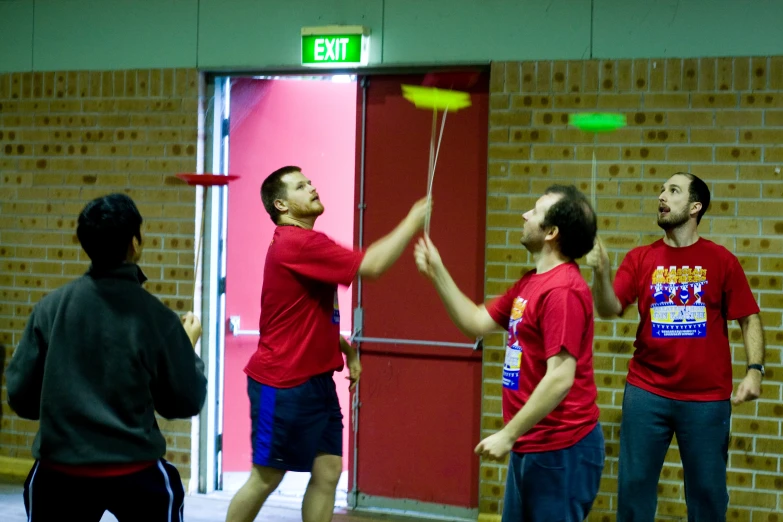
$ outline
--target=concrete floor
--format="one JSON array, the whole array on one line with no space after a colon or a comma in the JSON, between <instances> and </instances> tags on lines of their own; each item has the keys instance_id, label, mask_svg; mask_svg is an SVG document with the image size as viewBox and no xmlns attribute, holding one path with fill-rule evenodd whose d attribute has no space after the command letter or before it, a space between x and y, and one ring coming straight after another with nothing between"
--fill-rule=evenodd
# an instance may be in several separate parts
<instances>
[{"instance_id":1,"label":"concrete floor","mask_svg":"<svg viewBox=\"0 0 783 522\"><path fill-rule=\"evenodd\" d=\"M186 497L185 508L185 520L189 522L223 522L232 495L225 491L210 495L193 495ZM255 521L294 522L301 522L300 506L301 500L295 498L271 497ZM22 495L23 488L19 485L0 484L0 522L27 522ZM414 518L390 516L381 514L349 513L343 508L336 508L333 522L370 522L375 521L398 522L412 522L426 520ZM107 512L100 522L116 522L116 518Z\"/></svg>"},{"instance_id":2,"label":"concrete floor","mask_svg":"<svg viewBox=\"0 0 783 522\"><path fill-rule=\"evenodd\" d=\"M287 472L279 486L270 496L269 502L275 503L279 501L289 501L294 503L301 504L310 478L310 473ZM236 491L243 486L249 477L250 472L224 472L223 477L223 491L215 492L215 496L231 499ZM347 507L348 480L347 472L343 472L337 488L334 507L341 508Z\"/></svg>"}]
</instances>

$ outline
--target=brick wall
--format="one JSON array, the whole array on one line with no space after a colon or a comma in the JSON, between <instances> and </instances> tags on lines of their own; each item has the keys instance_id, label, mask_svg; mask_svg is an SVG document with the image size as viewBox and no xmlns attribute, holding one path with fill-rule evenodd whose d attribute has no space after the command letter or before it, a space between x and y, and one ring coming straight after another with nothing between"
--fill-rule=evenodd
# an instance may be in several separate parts
<instances>
[{"instance_id":1,"label":"brick wall","mask_svg":"<svg viewBox=\"0 0 783 522\"><path fill-rule=\"evenodd\" d=\"M730 461L730 521L777 522L783 509L783 439L781 435L783 370L781 366L783 294L783 128L783 57L711 59L496 63L492 68L488 196L486 295L501 294L533 261L519 243L522 215L550 183L572 182L589 195L593 149L598 159L597 207L600 233L616 268L629 248L648 243L663 236L655 221L659 185L675 171L689 171L702 177L710 186L714 200L699 229L701 234L729 248L738 256L760 304L766 333L768 370L761 400L733 409ZM618 436L624 382L639 314L632 308L620 320L596 322L594 351L601 417L606 437L607 460L600 493L590 520L612 522L616 508ZM504 336L493 336L486 344L483 413L484 436L502 426L500 402ZM658 519L685 521L684 496L678 452L673 444L660 478ZM626 112L629 126L615 133L592 136L567 125L567 114L578 111ZM501 513L505 465L481 463L481 513ZM745 373L745 358L737 323L730 325L736 384ZM592 271L584 270L588 282L592 282Z\"/></svg>"},{"instance_id":2,"label":"brick wall","mask_svg":"<svg viewBox=\"0 0 783 522\"><path fill-rule=\"evenodd\" d=\"M145 287L177 312L192 310L195 219L195 191L173 176L179 172L195 172L198 136L198 75L195 70L169 69L95 72L61 72L0 74L0 281L0 345L4 345L7 364L22 333L31 309L45 294L83 274L90 263L75 237L75 220L87 200L119 190L134 198L145 220L143 232L144 253L140 264L149 279ZM3 380L0 456L27 458L38 423L17 418L7 405L5 384ZM166 457L177 465L185 480L190 476L190 419L172 422L160 421L170 447Z\"/></svg>"}]
</instances>

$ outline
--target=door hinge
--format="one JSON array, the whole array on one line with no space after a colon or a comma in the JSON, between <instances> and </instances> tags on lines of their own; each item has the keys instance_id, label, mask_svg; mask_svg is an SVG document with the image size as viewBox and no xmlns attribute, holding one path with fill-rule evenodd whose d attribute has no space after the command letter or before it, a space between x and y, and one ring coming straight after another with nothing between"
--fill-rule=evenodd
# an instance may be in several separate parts
<instances>
[{"instance_id":1,"label":"door hinge","mask_svg":"<svg viewBox=\"0 0 783 522\"><path fill-rule=\"evenodd\" d=\"M223 443L223 436L222 434L218 434L216 438L215 445L215 449L216 453L222 452L223 446L222 441Z\"/></svg>"},{"instance_id":2,"label":"door hinge","mask_svg":"<svg viewBox=\"0 0 783 522\"><path fill-rule=\"evenodd\" d=\"M218 282L218 295L220 295L225 294L226 290L226 277L221 277Z\"/></svg>"},{"instance_id":3,"label":"door hinge","mask_svg":"<svg viewBox=\"0 0 783 522\"><path fill-rule=\"evenodd\" d=\"M222 121L221 130L222 137L228 137L230 132L230 119L225 117Z\"/></svg>"},{"instance_id":4,"label":"door hinge","mask_svg":"<svg viewBox=\"0 0 783 522\"><path fill-rule=\"evenodd\" d=\"M353 311L353 331L351 336L351 340L358 335L361 335L363 331L364 317L364 311L362 307L356 307Z\"/></svg>"}]
</instances>

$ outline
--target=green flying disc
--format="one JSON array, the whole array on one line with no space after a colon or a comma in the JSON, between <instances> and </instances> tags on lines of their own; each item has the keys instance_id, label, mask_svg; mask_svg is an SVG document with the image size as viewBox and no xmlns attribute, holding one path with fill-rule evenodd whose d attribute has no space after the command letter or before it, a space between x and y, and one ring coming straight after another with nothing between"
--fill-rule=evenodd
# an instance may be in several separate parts
<instances>
[{"instance_id":1,"label":"green flying disc","mask_svg":"<svg viewBox=\"0 0 783 522\"><path fill-rule=\"evenodd\" d=\"M585 132L611 132L626 126L626 115L617 113L578 113L570 115L569 120L570 124Z\"/></svg>"}]
</instances>

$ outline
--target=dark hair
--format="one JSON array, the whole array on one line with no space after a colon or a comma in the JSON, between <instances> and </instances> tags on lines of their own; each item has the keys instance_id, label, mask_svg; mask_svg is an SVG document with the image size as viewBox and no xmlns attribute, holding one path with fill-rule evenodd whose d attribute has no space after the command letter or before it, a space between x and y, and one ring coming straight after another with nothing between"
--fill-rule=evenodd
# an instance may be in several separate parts
<instances>
[{"instance_id":1,"label":"dark hair","mask_svg":"<svg viewBox=\"0 0 783 522\"><path fill-rule=\"evenodd\" d=\"M572 185L551 185L543 194L557 194L563 197L554 203L547 211L541 226L544 228L557 225L559 232L558 236L560 252L566 257L573 259L580 258L585 255L593 248L597 230L597 219L595 213L586 197Z\"/></svg>"},{"instance_id":2,"label":"dark hair","mask_svg":"<svg viewBox=\"0 0 783 522\"><path fill-rule=\"evenodd\" d=\"M707 211L709 207L711 198L710 191L706 183L696 175L686 172L677 172L673 175L682 175L688 178L690 182L688 189L690 203L697 202L701 203L702 207L697 216L697 226L700 222L702 217Z\"/></svg>"},{"instance_id":3,"label":"dark hair","mask_svg":"<svg viewBox=\"0 0 783 522\"><path fill-rule=\"evenodd\" d=\"M266 210L273 222L277 224L280 213L274 205L274 201L278 199L283 199L287 197L287 187L282 181L282 177L292 173L301 172L300 167L294 166L285 166L275 171L265 178L261 186L261 199Z\"/></svg>"},{"instance_id":4,"label":"dark hair","mask_svg":"<svg viewBox=\"0 0 783 522\"><path fill-rule=\"evenodd\" d=\"M128 249L133 237L141 242L141 227L143 220L136 206L129 196L117 193L104 196L90 201L84 208L78 218L77 235L82 247L92 261L94 267L101 268L112 268L120 265L126 261L128 253Z\"/></svg>"}]
</instances>

